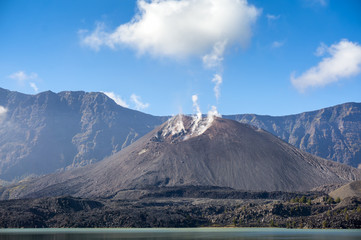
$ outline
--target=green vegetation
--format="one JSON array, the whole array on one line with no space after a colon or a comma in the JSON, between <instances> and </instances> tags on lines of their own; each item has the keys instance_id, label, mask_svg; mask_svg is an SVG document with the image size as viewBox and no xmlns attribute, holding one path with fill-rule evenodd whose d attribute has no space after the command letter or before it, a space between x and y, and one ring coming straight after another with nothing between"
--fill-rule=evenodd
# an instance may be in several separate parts
<instances>
[{"instance_id":1,"label":"green vegetation","mask_svg":"<svg viewBox=\"0 0 361 240\"><path fill-rule=\"evenodd\" d=\"M327 228L328 224L326 220L325 219L322 223L322 227L325 228Z\"/></svg>"},{"instance_id":2,"label":"green vegetation","mask_svg":"<svg viewBox=\"0 0 361 240\"><path fill-rule=\"evenodd\" d=\"M326 213L326 214L328 217L332 214L331 213L329 209Z\"/></svg>"},{"instance_id":3,"label":"green vegetation","mask_svg":"<svg viewBox=\"0 0 361 240\"><path fill-rule=\"evenodd\" d=\"M304 196L302 196L299 201L299 203L306 203L306 197Z\"/></svg>"},{"instance_id":4,"label":"green vegetation","mask_svg":"<svg viewBox=\"0 0 361 240\"><path fill-rule=\"evenodd\" d=\"M293 198L289 201L292 203L300 203L302 204L307 203L309 205L313 204L312 203L312 197L308 198L305 196L300 197L302 198L295 197L297 198Z\"/></svg>"},{"instance_id":5,"label":"green vegetation","mask_svg":"<svg viewBox=\"0 0 361 240\"><path fill-rule=\"evenodd\" d=\"M270 224L271 227L276 227L276 225L273 219L271 219Z\"/></svg>"}]
</instances>

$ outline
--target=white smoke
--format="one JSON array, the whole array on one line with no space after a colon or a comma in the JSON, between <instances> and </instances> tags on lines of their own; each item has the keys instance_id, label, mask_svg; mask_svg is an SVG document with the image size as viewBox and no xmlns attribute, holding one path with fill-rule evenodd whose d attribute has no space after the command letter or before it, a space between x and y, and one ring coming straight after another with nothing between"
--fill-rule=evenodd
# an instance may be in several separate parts
<instances>
[{"instance_id":1,"label":"white smoke","mask_svg":"<svg viewBox=\"0 0 361 240\"><path fill-rule=\"evenodd\" d=\"M216 83L215 84L214 89L215 96L217 100L217 102L220 96L220 85L222 84L223 80L221 75L217 74L215 74L212 80L212 82Z\"/></svg>"},{"instance_id":2,"label":"white smoke","mask_svg":"<svg viewBox=\"0 0 361 240\"><path fill-rule=\"evenodd\" d=\"M168 120L166 128L163 131L162 136L164 137L170 134L173 136L179 134L187 132L184 126L183 119L181 114L177 114L179 115L173 117Z\"/></svg>"},{"instance_id":3,"label":"white smoke","mask_svg":"<svg viewBox=\"0 0 361 240\"><path fill-rule=\"evenodd\" d=\"M218 109L214 106L211 107L211 110L208 111L207 117L203 118L202 119L202 115L198 102L198 98L197 94L192 96L193 106L196 113L193 117L192 127L190 132L189 135L193 137L198 136L204 133L212 124L216 116L217 117L221 117L221 116L217 110ZM187 139L186 137L185 140Z\"/></svg>"},{"instance_id":4,"label":"white smoke","mask_svg":"<svg viewBox=\"0 0 361 240\"><path fill-rule=\"evenodd\" d=\"M207 118L211 119L210 118L214 119L214 117L222 117L222 115L218 112L216 107L214 105L213 107L212 105L211 110L208 111Z\"/></svg>"},{"instance_id":5,"label":"white smoke","mask_svg":"<svg viewBox=\"0 0 361 240\"><path fill-rule=\"evenodd\" d=\"M194 109L196 112L196 116L199 118L201 118L202 114L198 103L198 95L192 95L192 100Z\"/></svg>"},{"instance_id":6,"label":"white smoke","mask_svg":"<svg viewBox=\"0 0 361 240\"><path fill-rule=\"evenodd\" d=\"M208 68L213 68L221 65L221 64L223 60L223 56L225 48L226 48L227 40L223 40L223 41L216 42L213 47L212 52L203 56L202 58L204 66Z\"/></svg>"},{"instance_id":7,"label":"white smoke","mask_svg":"<svg viewBox=\"0 0 361 240\"><path fill-rule=\"evenodd\" d=\"M193 107L197 115L193 116L193 125L191 131L191 136L199 126L199 122L200 122L202 118L202 114L198 103L198 95L192 95L192 97Z\"/></svg>"}]
</instances>

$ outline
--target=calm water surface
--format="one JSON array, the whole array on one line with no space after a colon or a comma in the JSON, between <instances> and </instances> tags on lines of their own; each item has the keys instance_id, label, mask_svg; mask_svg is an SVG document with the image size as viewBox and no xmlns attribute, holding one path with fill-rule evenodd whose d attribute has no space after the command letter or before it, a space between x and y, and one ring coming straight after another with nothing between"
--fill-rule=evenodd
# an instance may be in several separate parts
<instances>
[{"instance_id":1,"label":"calm water surface","mask_svg":"<svg viewBox=\"0 0 361 240\"><path fill-rule=\"evenodd\" d=\"M173 240L190 239L216 239L220 240L225 239L255 240L255 239L274 240L296 239L301 240L361 240L361 230L302 230L267 228L198 228L194 229L40 229L0 229L0 240L49 240L83 240L88 239L92 240L99 239L124 239L161 240L169 239Z\"/></svg>"}]
</instances>

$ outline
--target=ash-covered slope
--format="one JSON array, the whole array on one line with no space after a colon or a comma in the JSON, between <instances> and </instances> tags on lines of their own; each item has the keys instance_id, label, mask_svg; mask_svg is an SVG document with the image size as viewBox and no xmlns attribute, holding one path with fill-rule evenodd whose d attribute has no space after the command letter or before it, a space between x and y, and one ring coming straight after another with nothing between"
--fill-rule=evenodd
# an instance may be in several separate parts
<instances>
[{"instance_id":1,"label":"ash-covered slope","mask_svg":"<svg viewBox=\"0 0 361 240\"><path fill-rule=\"evenodd\" d=\"M361 166L361 103L347 103L314 111L292 115L276 117L272 116L266 116L251 114L245 114L222 116L225 118L236 120L240 122L250 124L263 129L269 132L302 150L318 156L324 158L347 164L356 167Z\"/></svg>"},{"instance_id":2,"label":"ash-covered slope","mask_svg":"<svg viewBox=\"0 0 361 240\"><path fill-rule=\"evenodd\" d=\"M355 180L361 179L361 174L358 169L323 159L301 151L269 133L251 126L234 121L214 117L199 119L182 116L176 116L123 150L96 164L67 172L51 175L2 190L2 199L13 198L67 195L83 197L115 196L120 190L129 189L140 189L152 186L184 186L188 185L209 186L219 186L245 190L286 191L296 191L309 190L317 186L334 183L344 183Z\"/></svg>"},{"instance_id":3,"label":"ash-covered slope","mask_svg":"<svg viewBox=\"0 0 361 240\"><path fill-rule=\"evenodd\" d=\"M349 183L329 193L329 195L335 199L337 198L344 199L350 197L356 197L361 198L361 181L355 181L350 183Z\"/></svg>"},{"instance_id":4,"label":"ash-covered slope","mask_svg":"<svg viewBox=\"0 0 361 240\"><path fill-rule=\"evenodd\" d=\"M82 166L101 160L127 146L162 123L164 119L122 107L118 105L104 94L97 92L91 93L81 92L66 92L54 93L50 91L40 93L36 95L28 95L10 91L0 88L0 179L7 180L20 179L29 175L40 175L50 173L60 169Z\"/></svg>"}]
</instances>

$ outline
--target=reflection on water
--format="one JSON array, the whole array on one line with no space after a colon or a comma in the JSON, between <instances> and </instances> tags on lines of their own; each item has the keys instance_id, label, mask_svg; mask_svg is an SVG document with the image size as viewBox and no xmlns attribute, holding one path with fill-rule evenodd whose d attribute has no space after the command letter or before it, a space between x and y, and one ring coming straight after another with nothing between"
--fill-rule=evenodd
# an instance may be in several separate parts
<instances>
[{"instance_id":1,"label":"reflection on water","mask_svg":"<svg viewBox=\"0 0 361 240\"><path fill-rule=\"evenodd\" d=\"M252 240L258 239L267 240L283 240L287 239L308 240L357 240L361 240L361 230L298 230L282 229L268 228L270 229L260 228L198 228L194 229L40 229L4 229L0 230L0 240L83 240L88 239L92 240L99 239L131 239L154 240L162 240L169 239L174 240L189 239L212 239L216 240L227 239Z\"/></svg>"}]
</instances>

